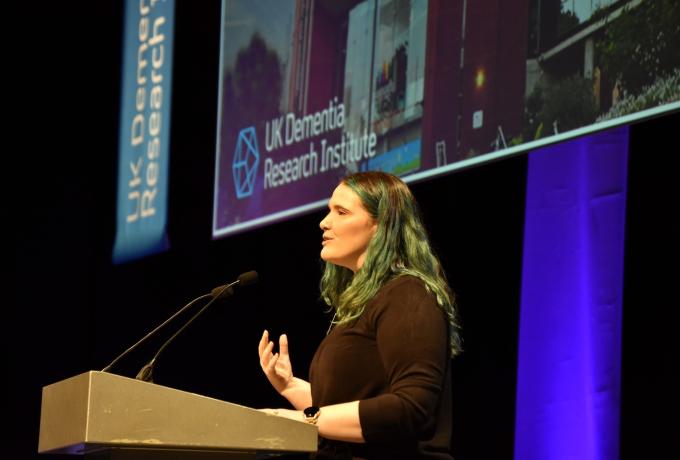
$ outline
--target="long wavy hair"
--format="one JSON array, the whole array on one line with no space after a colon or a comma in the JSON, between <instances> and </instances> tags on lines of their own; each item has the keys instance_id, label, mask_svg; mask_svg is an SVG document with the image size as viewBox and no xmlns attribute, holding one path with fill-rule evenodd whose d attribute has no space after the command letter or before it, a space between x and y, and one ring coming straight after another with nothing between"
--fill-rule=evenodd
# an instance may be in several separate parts
<instances>
[{"instance_id":1,"label":"long wavy hair","mask_svg":"<svg viewBox=\"0 0 680 460\"><path fill-rule=\"evenodd\" d=\"M411 275L419 278L436 298L438 304L447 315L449 322L451 353L456 356L461 350L454 295L450 288L439 260L431 248L416 200L407 185L398 177L388 173L372 171L352 174L342 179L341 183L353 190L360 198L362 205L377 222L377 231L369 243L363 264L355 273L344 267L326 262L320 284L322 299L335 310L334 324L350 324L357 320L381 287L390 280L403 275Z\"/></svg>"}]
</instances>

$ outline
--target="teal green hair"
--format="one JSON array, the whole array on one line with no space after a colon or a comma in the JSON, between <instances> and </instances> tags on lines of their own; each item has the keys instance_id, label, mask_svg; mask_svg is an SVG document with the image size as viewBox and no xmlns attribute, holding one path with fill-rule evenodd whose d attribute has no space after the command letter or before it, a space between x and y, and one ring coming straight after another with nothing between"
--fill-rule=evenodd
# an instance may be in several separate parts
<instances>
[{"instance_id":1,"label":"teal green hair","mask_svg":"<svg viewBox=\"0 0 680 460\"><path fill-rule=\"evenodd\" d=\"M355 273L344 267L326 262L321 282L321 295L324 301L335 310L335 324L351 324L362 315L366 306L386 282L399 276L411 275L420 279L429 291L436 297L437 303L445 312L449 321L450 340L452 356L460 352L459 326L457 320L454 295L450 288L439 260L432 250L427 233L424 227L416 200L407 185L398 177L387 173L372 171L352 174L342 179L341 183L347 186L359 196L363 206L378 224L376 233L369 243L363 264Z\"/></svg>"}]
</instances>

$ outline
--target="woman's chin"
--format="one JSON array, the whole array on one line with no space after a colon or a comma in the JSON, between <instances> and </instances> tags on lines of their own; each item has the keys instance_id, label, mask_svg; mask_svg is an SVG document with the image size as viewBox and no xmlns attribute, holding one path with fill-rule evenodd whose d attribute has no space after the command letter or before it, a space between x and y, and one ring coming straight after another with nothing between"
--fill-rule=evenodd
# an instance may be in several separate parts
<instances>
[{"instance_id":1,"label":"woman's chin","mask_svg":"<svg viewBox=\"0 0 680 460\"><path fill-rule=\"evenodd\" d=\"M323 245L320 252L321 256L324 260L332 262L332 259L334 259L334 252L333 248L329 247L329 245Z\"/></svg>"},{"instance_id":2,"label":"woman's chin","mask_svg":"<svg viewBox=\"0 0 680 460\"><path fill-rule=\"evenodd\" d=\"M325 262L330 263L335 265L339 265L340 260L339 260L331 254L330 255L328 251L322 250L320 254L321 259Z\"/></svg>"}]
</instances>

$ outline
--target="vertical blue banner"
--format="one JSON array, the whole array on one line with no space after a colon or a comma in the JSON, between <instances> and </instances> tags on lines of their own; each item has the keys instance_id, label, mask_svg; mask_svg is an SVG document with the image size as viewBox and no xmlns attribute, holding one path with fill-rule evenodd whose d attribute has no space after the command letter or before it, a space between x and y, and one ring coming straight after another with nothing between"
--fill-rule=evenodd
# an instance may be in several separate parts
<instances>
[{"instance_id":1,"label":"vertical blue banner","mask_svg":"<svg viewBox=\"0 0 680 460\"><path fill-rule=\"evenodd\" d=\"M628 146L628 128L624 127L549 147L530 153L528 170L518 360L515 441L515 460L619 460L619 428L624 239Z\"/></svg>"},{"instance_id":2,"label":"vertical blue banner","mask_svg":"<svg viewBox=\"0 0 680 460\"><path fill-rule=\"evenodd\" d=\"M121 263L165 250L168 246L166 233L170 120L174 23L174 0L127 0L125 14L119 143L119 154L116 235L113 253L113 263Z\"/></svg>"}]
</instances>

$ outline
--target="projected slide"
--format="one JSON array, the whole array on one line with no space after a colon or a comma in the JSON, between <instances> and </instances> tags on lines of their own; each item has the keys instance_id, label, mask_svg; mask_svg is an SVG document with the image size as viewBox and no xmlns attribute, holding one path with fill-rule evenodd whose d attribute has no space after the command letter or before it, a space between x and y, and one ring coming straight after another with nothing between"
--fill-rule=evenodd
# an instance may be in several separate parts
<instances>
[{"instance_id":1,"label":"projected slide","mask_svg":"<svg viewBox=\"0 0 680 460\"><path fill-rule=\"evenodd\" d=\"M358 170L384 170L404 177L449 171L453 166L539 140L559 140L581 128L656 110L676 110L680 105L680 58L673 46L680 41L680 5L673 1L625 0L507 0L479 1L415 0L223 0L218 124L213 229L216 238L322 207L340 177Z\"/></svg>"}]
</instances>

